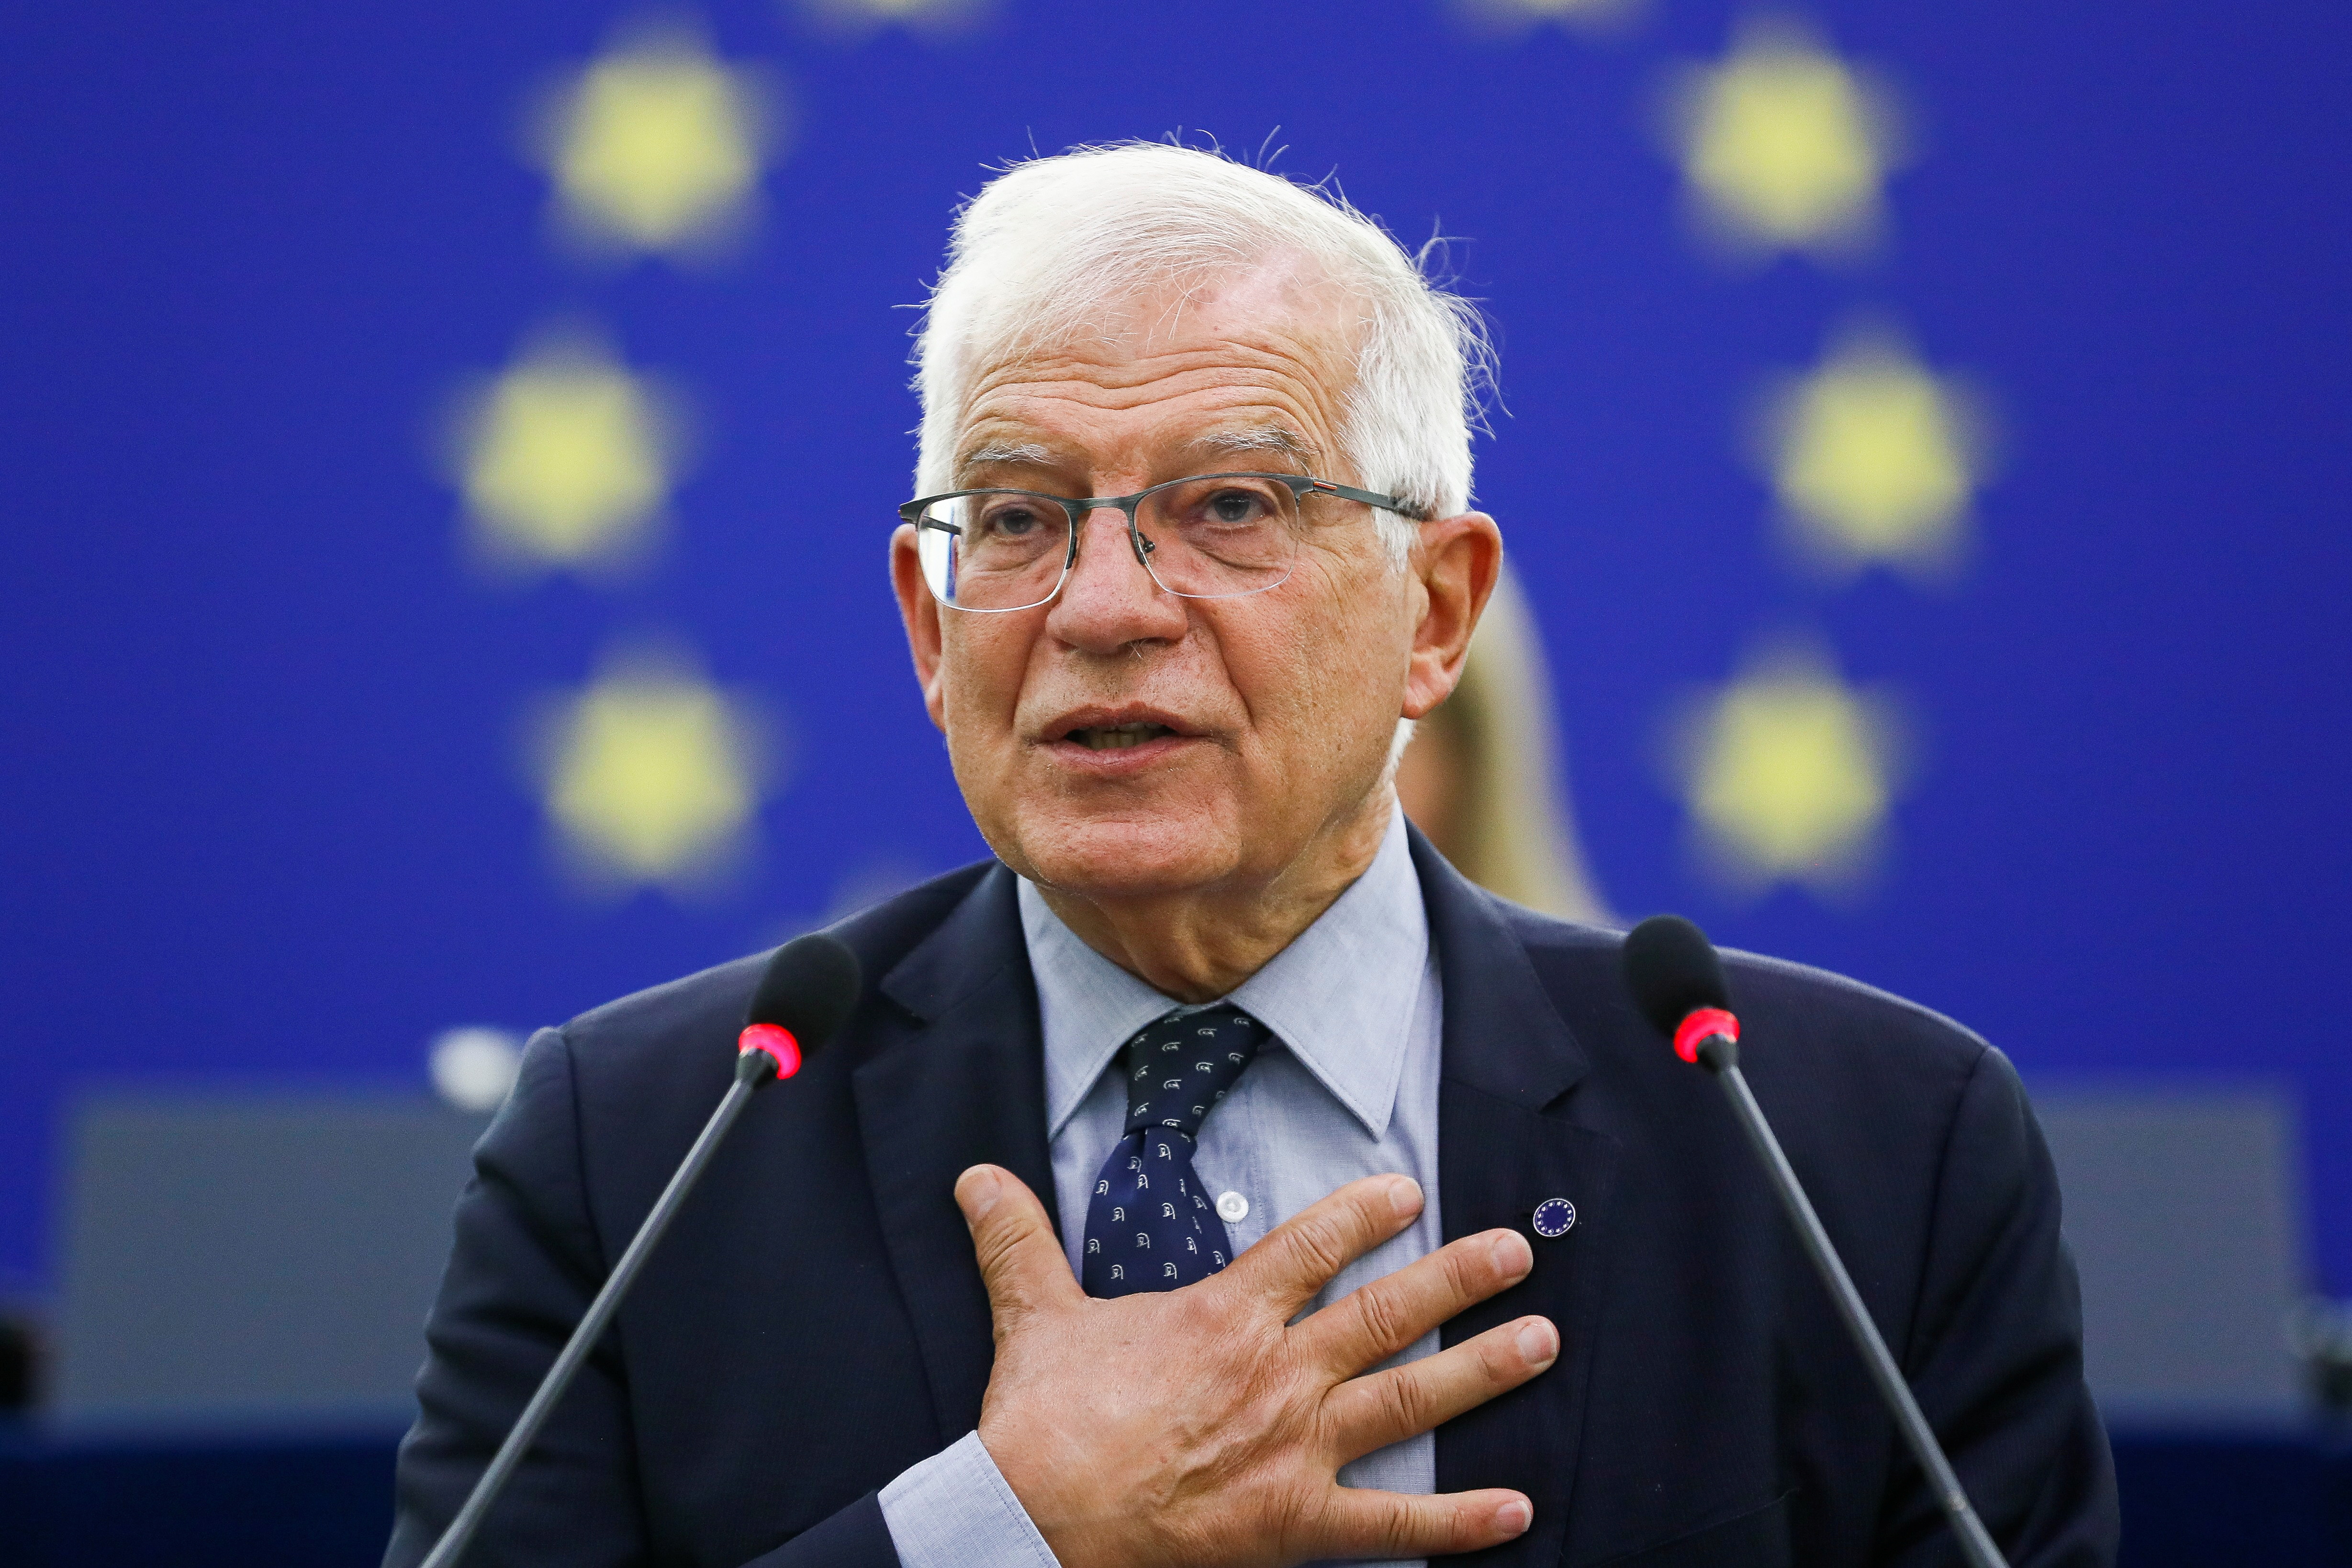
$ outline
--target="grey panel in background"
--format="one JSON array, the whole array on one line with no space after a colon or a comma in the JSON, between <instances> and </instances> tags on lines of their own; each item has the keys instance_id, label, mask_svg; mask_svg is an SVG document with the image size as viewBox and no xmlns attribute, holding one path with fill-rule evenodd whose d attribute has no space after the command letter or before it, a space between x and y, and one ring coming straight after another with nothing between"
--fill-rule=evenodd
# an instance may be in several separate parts
<instances>
[{"instance_id":1,"label":"grey panel in background","mask_svg":"<svg viewBox=\"0 0 2352 1568\"><path fill-rule=\"evenodd\" d=\"M2110 1422L2170 1425L2283 1421L2304 1408L2299 1373L2285 1337L2286 1317L2306 1290L2302 1172L2294 1104L2284 1091L2262 1086L2201 1089L2036 1082L2032 1096L2061 1179L2066 1234L2082 1273L2088 1380Z\"/></svg>"},{"instance_id":2,"label":"grey panel in background","mask_svg":"<svg viewBox=\"0 0 2352 1568\"><path fill-rule=\"evenodd\" d=\"M53 1414L63 1426L404 1426L413 1414L412 1383L423 1355L422 1323L448 1251L452 1206L469 1170L468 1152L488 1121L426 1100L269 1097L166 1100L152 1097L83 1100L67 1142L65 1252Z\"/></svg>"},{"instance_id":3,"label":"grey panel in background","mask_svg":"<svg viewBox=\"0 0 2352 1568\"><path fill-rule=\"evenodd\" d=\"M424 1318L447 1251L451 1207L486 1121L425 1100L259 1098L93 1100L80 1106L68 1142L67 1248L58 1331L57 1418L72 1426L402 1425L409 1418ZM2301 1169L2292 1101L2273 1089L2177 1090L2042 1082L2032 1095L2061 1176L2067 1234L2083 1275L2088 1378L2110 1420L2175 1425L2292 1419L2302 1408L2299 1376L2284 1338L2284 1317L2305 1290Z\"/></svg>"}]
</instances>

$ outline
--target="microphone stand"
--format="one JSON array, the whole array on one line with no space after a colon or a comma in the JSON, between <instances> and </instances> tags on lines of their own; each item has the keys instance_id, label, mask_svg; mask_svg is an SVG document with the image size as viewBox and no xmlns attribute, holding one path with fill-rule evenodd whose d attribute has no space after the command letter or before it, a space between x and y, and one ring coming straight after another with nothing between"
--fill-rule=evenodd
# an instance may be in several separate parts
<instances>
[{"instance_id":1,"label":"microphone stand","mask_svg":"<svg viewBox=\"0 0 2352 1568\"><path fill-rule=\"evenodd\" d=\"M1950 1521L1971 1568L2008 1568L2007 1563L1970 1503L1940 1444L1920 1409L1738 1067L1736 1040L1717 1032L1698 1042L1696 1059L1719 1080L1745 1134L1770 1177L1774 1190L1841 1315L1886 1405L1894 1412L1908 1447L1928 1478Z\"/></svg>"},{"instance_id":2,"label":"microphone stand","mask_svg":"<svg viewBox=\"0 0 2352 1568\"><path fill-rule=\"evenodd\" d=\"M624 1297L754 1091L778 1077L778 1059L765 1048L747 1048L739 1053L732 1084L593 1300L547 1374L461 1508L420 1568L452 1568L606 1328Z\"/></svg>"}]
</instances>

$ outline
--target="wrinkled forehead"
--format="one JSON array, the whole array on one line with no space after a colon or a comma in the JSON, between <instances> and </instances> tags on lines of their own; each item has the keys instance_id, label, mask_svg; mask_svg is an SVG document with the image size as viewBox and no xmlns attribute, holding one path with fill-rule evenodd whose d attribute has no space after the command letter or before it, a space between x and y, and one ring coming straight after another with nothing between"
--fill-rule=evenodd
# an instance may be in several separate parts
<instances>
[{"instance_id":1,"label":"wrinkled forehead","mask_svg":"<svg viewBox=\"0 0 2352 1568\"><path fill-rule=\"evenodd\" d=\"M1295 265L1262 265L1244 272L1154 285L1105 301L1053 336L1032 338L973 367L950 459L956 475L989 465L1070 466L1073 443L1090 431L1119 430L1122 439L1149 445L1157 457L1196 460L1204 467L1233 466L1318 472L1331 464L1364 327L1360 300Z\"/></svg>"}]
</instances>

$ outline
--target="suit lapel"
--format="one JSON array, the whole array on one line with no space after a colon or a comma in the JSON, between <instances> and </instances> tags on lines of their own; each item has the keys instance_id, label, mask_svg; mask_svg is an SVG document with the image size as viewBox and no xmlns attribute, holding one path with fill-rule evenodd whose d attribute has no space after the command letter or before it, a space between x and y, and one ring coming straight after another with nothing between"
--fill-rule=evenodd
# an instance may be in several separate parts
<instances>
[{"instance_id":1,"label":"suit lapel","mask_svg":"<svg viewBox=\"0 0 2352 1568\"><path fill-rule=\"evenodd\" d=\"M992 1364L992 1322L966 1226L951 1197L955 1178L972 1163L993 1163L1021 1176L1053 1215L1056 1207L1046 1137L1038 1009L1010 871L993 867L942 924L883 978L880 990L911 1016L911 1026L895 1034L852 1073L858 1120L878 1216L898 1286L913 1321L944 1446L975 1427Z\"/></svg>"},{"instance_id":2,"label":"suit lapel","mask_svg":"<svg viewBox=\"0 0 2352 1568\"><path fill-rule=\"evenodd\" d=\"M1619 1149L1614 1139L1575 1123L1565 1103L1587 1069L1587 1058L1542 985L1522 942L1489 900L1458 875L1415 830L1412 837L1444 986L1444 1031L1439 1102L1439 1200L1446 1241L1494 1228L1515 1228L1530 1238L1536 1264L1528 1280L1454 1320L1441 1333L1447 1347L1527 1312L1546 1315L1559 1331L1563 1352L1552 1368L1531 1383L1443 1426L1437 1430L1437 1490L1444 1492L1507 1485L1527 1493L1534 1504L1534 1524L1519 1541L1460 1562L1556 1563L1564 1542L1581 1437ZM1530 1216L1538 1204L1557 1196L1574 1204L1578 1216L1567 1234L1549 1239L1534 1234Z\"/></svg>"},{"instance_id":3,"label":"suit lapel","mask_svg":"<svg viewBox=\"0 0 2352 1568\"><path fill-rule=\"evenodd\" d=\"M1543 1376L1438 1428L1435 1484L1440 1491L1514 1486L1535 1502L1535 1525L1520 1541L1462 1562L1553 1563L1561 1552L1581 1437L1619 1145L1570 1118L1568 1098L1587 1069L1586 1057L1541 984L1522 942L1486 897L1469 885L1415 831L1411 837L1445 994L1439 1110L1439 1194L1445 1240L1504 1226L1530 1234L1537 1265L1527 1281L1448 1323L1441 1338L1449 1346L1525 1312L1548 1316L1562 1333L1562 1358ZM944 1446L974 1428L992 1365L993 1338L988 1302L951 1186L963 1168L988 1161L1019 1174L1054 1215L1055 1204L1045 1121L1041 1025L1011 873L995 867L936 931L884 977L879 989L908 1016L852 1073L868 1174L897 1281L914 1323ZM1577 1224L1557 1240L1531 1236L1530 1211L1551 1196L1576 1204Z\"/></svg>"}]
</instances>

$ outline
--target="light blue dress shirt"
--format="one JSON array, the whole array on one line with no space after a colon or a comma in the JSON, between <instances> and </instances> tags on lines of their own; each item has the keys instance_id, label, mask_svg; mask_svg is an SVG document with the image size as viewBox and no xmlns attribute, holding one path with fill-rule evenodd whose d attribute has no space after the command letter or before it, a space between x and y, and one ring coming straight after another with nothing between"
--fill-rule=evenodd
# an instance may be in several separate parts
<instances>
[{"instance_id":1,"label":"light blue dress shirt","mask_svg":"<svg viewBox=\"0 0 2352 1568\"><path fill-rule=\"evenodd\" d=\"M1193 1160L1202 1183L1232 1212L1246 1202L1246 1214L1224 1222L1237 1252L1345 1183L1373 1173L1404 1173L1421 1184L1427 1204L1412 1226L1346 1267L1314 1303L1318 1308L1421 1258L1442 1245L1436 1120L1444 1003L1402 814L1396 813L1370 867L1309 928L1226 999L1262 1020L1276 1035L1204 1123ZM1075 1275L1079 1271L1088 1197L1099 1168L1124 1130L1124 1078L1108 1070L1124 1043L1144 1026L1180 1005L1087 946L1024 880L1017 890L1043 1024L1047 1128L1062 1237ZM903 1473L880 1492L880 1504L904 1568L1052 1568L1055 1559L975 1433ZM1425 1433L1347 1464L1339 1478L1349 1485L1418 1494L1434 1490L1435 1438ZM1412 1361L1439 1348L1434 1331L1395 1359Z\"/></svg>"}]
</instances>

